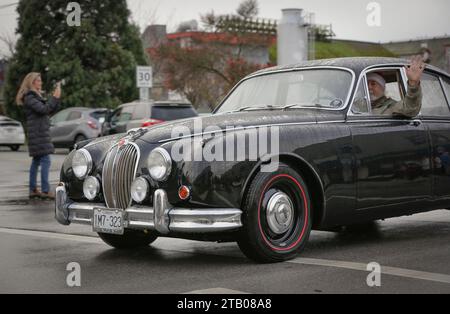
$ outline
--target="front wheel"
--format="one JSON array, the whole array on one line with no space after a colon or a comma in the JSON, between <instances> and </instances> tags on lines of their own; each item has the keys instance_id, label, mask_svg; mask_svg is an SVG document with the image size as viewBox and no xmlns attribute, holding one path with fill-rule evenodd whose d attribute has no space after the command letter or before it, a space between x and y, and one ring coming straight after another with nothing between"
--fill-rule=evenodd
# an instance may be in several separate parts
<instances>
[{"instance_id":1,"label":"front wheel","mask_svg":"<svg viewBox=\"0 0 450 314\"><path fill-rule=\"evenodd\" d=\"M312 229L311 208L309 192L301 176L295 171L285 164L280 164L279 170L274 173L259 173L253 181L248 191L245 201L243 217L243 227L238 239L238 244L243 253L249 258L255 261L265 263L281 262L295 258L305 247Z\"/></svg>"},{"instance_id":2,"label":"front wheel","mask_svg":"<svg viewBox=\"0 0 450 314\"><path fill-rule=\"evenodd\" d=\"M108 245L117 249L134 249L144 247L146 247L152 243L157 239L157 236L151 233L145 233L142 231L129 230L125 230L124 235L116 235L100 233L98 234L101 239Z\"/></svg>"},{"instance_id":3,"label":"front wheel","mask_svg":"<svg viewBox=\"0 0 450 314\"><path fill-rule=\"evenodd\" d=\"M10 149L15 152L16 152L20 149L20 145L12 145L11 147L10 145Z\"/></svg>"}]
</instances>

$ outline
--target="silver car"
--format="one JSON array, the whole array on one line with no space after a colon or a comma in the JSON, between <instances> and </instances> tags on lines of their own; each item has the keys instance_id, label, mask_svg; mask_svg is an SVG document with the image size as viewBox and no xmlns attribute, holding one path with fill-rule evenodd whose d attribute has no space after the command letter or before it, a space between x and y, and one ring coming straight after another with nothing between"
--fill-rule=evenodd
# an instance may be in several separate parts
<instances>
[{"instance_id":1,"label":"silver car","mask_svg":"<svg viewBox=\"0 0 450 314\"><path fill-rule=\"evenodd\" d=\"M69 108L58 113L51 118L51 126L50 130L52 141L55 147L60 148L67 148L71 149L75 144L88 139L96 138L102 136L102 125L108 112L107 109L77 108Z\"/></svg>"},{"instance_id":2,"label":"silver car","mask_svg":"<svg viewBox=\"0 0 450 314\"><path fill-rule=\"evenodd\" d=\"M20 147L25 144L25 133L23 127L21 123L10 118L4 116L0 116L0 146L5 146L9 147L14 151L18 151Z\"/></svg>"},{"instance_id":3,"label":"silver car","mask_svg":"<svg viewBox=\"0 0 450 314\"><path fill-rule=\"evenodd\" d=\"M197 117L198 114L190 102L176 101L155 101L151 100L144 102L138 101L121 105L113 112L109 116L105 125L104 133L110 135L124 133L132 129L150 127L161 123L188 118Z\"/></svg>"}]
</instances>

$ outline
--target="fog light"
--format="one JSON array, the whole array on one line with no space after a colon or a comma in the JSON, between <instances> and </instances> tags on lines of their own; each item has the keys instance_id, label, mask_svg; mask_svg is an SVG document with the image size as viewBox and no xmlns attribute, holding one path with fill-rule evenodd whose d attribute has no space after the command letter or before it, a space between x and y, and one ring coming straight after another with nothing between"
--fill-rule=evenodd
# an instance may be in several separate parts
<instances>
[{"instance_id":1,"label":"fog light","mask_svg":"<svg viewBox=\"0 0 450 314\"><path fill-rule=\"evenodd\" d=\"M186 186L181 186L179 190L179 198L182 200L187 200L189 198L191 193L189 188Z\"/></svg>"},{"instance_id":2,"label":"fog light","mask_svg":"<svg viewBox=\"0 0 450 314\"><path fill-rule=\"evenodd\" d=\"M100 191L100 183L98 179L94 177L90 176L84 181L83 188L84 195L88 200L92 201L96 198Z\"/></svg>"},{"instance_id":3,"label":"fog light","mask_svg":"<svg viewBox=\"0 0 450 314\"><path fill-rule=\"evenodd\" d=\"M139 177L132 183L131 190L131 196L133 200L137 203L141 203L147 198L149 190L149 185L146 179Z\"/></svg>"}]
</instances>

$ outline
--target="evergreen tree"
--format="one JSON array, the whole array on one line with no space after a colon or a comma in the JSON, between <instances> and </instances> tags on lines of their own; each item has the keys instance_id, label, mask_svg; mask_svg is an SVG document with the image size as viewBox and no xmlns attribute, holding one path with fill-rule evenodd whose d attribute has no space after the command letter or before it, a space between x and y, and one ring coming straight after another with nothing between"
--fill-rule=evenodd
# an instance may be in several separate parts
<instances>
[{"instance_id":1,"label":"evergreen tree","mask_svg":"<svg viewBox=\"0 0 450 314\"><path fill-rule=\"evenodd\" d=\"M9 67L5 91L6 106L8 114L23 121L23 110L15 105L15 96L22 79L30 72L40 72L43 77L45 90L50 93L57 81L64 79L66 83L63 87L63 107L106 107L113 108L122 103L136 99L138 95L135 80L135 66L147 64L140 39L138 28L129 21L130 12L127 7L126 0L81 0L81 26L68 26L67 17L71 12L66 10L69 1L61 0L44 1L40 0L21 0L18 6L19 20L17 32L20 37L17 43L16 52Z\"/></svg>"}]
</instances>

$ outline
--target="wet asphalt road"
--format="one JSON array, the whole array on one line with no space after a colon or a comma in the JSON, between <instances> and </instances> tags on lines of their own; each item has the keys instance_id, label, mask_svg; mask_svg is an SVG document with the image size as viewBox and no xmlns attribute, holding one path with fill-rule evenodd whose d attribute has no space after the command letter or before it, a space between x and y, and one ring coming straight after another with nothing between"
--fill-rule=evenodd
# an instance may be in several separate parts
<instances>
[{"instance_id":1,"label":"wet asphalt road","mask_svg":"<svg viewBox=\"0 0 450 314\"><path fill-rule=\"evenodd\" d=\"M294 261L280 264L258 265L246 259L234 243L221 244L159 238L150 248L129 252L115 251L104 244L85 226L60 227L53 219L53 203L26 200L27 169L29 162L26 152L12 153L0 148L0 293L200 293L258 293L267 294L290 293L450 293L450 211L444 210L407 217L397 218L369 225L359 230L351 230L339 233L313 232L307 249ZM81 287L69 288L66 283L66 265L71 262L77 262L81 267ZM368 287L366 280L369 273L365 268L370 261L381 264L381 287ZM53 157L51 180L57 182L59 167L67 151L62 151Z\"/></svg>"}]
</instances>

